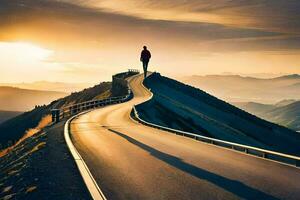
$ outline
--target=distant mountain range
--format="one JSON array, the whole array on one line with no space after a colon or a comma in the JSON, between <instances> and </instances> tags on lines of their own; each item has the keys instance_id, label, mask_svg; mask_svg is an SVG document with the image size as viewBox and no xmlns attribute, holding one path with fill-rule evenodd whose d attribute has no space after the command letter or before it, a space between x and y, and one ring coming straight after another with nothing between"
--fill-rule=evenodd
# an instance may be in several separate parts
<instances>
[{"instance_id":1,"label":"distant mountain range","mask_svg":"<svg viewBox=\"0 0 300 200\"><path fill-rule=\"evenodd\" d=\"M61 92L52 91L32 90L16 88L17 87L0 86L0 110L17 111L27 111L33 109L36 105L40 105L47 104L56 99L62 98L63 97L67 95L67 93Z\"/></svg>"},{"instance_id":2,"label":"distant mountain range","mask_svg":"<svg viewBox=\"0 0 300 200\"><path fill-rule=\"evenodd\" d=\"M231 102L256 102L266 104L273 104L279 101L286 99L300 99L300 75L296 74L292 74L273 78L265 79L249 77L244 77L237 75L224 75L190 76L179 78L182 82L197 87L224 100Z\"/></svg>"},{"instance_id":3,"label":"distant mountain range","mask_svg":"<svg viewBox=\"0 0 300 200\"><path fill-rule=\"evenodd\" d=\"M250 113L267 120L287 127L297 131L300 131L300 101L292 100L284 100L276 104L270 105L272 104L262 104L253 102L237 103L231 103L238 107Z\"/></svg>"},{"instance_id":4,"label":"distant mountain range","mask_svg":"<svg viewBox=\"0 0 300 200\"><path fill-rule=\"evenodd\" d=\"M58 82L40 81L36 81L38 82L24 83L0 83L0 86L4 86L15 87L23 89L37 90L52 91L56 91L60 92L69 93L79 91L90 86L91 85L93 84L88 83L70 83Z\"/></svg>"},{"instance_id":5,"label":"distant mountain range","mask_svg":"<svg viewBox=\"0 0 300 200\"><path fill-rule=\"evenodd\" d=\"M261 117L263 113L270 111L275 108L276 108L276 106L271 104L264 104L253 102L233 102L231 104L236 106L248 112L257 116Z\"/></svg>"}]
</instances>

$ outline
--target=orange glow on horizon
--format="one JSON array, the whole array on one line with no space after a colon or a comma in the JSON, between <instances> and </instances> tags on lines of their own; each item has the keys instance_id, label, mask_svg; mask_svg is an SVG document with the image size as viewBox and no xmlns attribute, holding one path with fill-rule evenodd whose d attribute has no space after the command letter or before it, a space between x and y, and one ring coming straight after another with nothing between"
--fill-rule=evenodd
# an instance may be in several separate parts
<instances>
[{"instance_id":1,"label":"orange glow on horizon","mask_svg":"<svg viewBox=\"0 0 300 200\"><path fill-rule=\"evenodd\" d=\"M20 64L26 65L36 63L43 61L49 57L52 53L52 51L43 48L33 44L25 42L1 42L0 45L0 49L1 55L5 55L4 58L9 62L22 63Z\"/></svg>"}]
</instances>

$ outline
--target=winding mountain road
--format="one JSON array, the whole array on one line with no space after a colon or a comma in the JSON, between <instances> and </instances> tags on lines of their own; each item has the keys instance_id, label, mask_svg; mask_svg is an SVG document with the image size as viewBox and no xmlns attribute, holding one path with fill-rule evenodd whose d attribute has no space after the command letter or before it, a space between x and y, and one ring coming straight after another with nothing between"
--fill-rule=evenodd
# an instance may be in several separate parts
<instances>
[{"instance_id":1,"label":"winding mountain road","mask_svg":"<svg viewBox=\"0 0 300 200\"><path fill-rule=\"evenodd\" d=\"M128 102L93 110L74 119L71 124L72 141L80 153L107 199L206 199L300 199L300 170L296 168L211 145L142 125L132 120L129 116L133 105L143 102L150 97L150 93L142 87L142 74L130 78L129 83L135 97Z\"/></svg>"}]
</instances>

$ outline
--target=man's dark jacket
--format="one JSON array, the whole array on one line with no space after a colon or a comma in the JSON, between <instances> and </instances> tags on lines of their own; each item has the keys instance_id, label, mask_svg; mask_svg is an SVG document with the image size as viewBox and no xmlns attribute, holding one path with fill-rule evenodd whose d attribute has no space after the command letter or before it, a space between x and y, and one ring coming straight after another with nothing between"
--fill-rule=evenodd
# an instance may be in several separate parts
<instances>
[{"instance_id":1,"label":"man's dark jacket","mask_svg":"<svg viewBox=\"0 0 300 200\"><path fill-rule=\"evenodd\" d=\"M143 62L148 62L150 60L151 56L151 55L150 51L144 49L141 53L141 58L139 59Z\"/></svg>"}]
</instances>

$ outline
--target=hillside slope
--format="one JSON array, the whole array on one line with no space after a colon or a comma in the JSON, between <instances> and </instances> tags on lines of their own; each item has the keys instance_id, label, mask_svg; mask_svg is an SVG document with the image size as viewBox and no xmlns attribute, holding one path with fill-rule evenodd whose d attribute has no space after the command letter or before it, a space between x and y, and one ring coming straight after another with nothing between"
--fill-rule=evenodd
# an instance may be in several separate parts
<instances>
[{"instance_id":1,"label":"hillside slope","mask_svg":"<svg viewBox=\"0 0 300 200\"><path fill-rule=\"evenodd\" d=\"M298 131L300 130L300 101L298 101L293 103L292 103L285 106L279 107L266 112L262 114L262 116L263 118L268 120L285 126Z\"/></svg>"},{"instance_id":2,"label":"hillside slope","mask_svg":"<svg viewBox=\"0 0 300 200\"><path fill-rule=\"evenodd\" d=\"M250 113L260 117L267 120L287 127L296 131L300 131L300 101L292 100L286 100L273 104L263 104L251 102L239 103L234 103L232 104Z\"/></svg>"},{"instance_id":3,"label":"hillside slope","mask_svg":"<svg viewBox=\"0 0 300 200\"><path fill-rule=\"evenodd\" d=\"M268 104L264 104L253 102L234 102L230 104L232 104L237 107L248 112L257 116L261 117L262 114L276 108L276 105Z\"/></svg>"},{"instance_id":4,"label":"hillside slope","mask_svg":"<svg viewBox=\"0 0 300 200\"><path fill-rule=\"evenodd\" d=\"M37 105L49 104L53 100L61 98L67 95L67 93L51 91L32 90L10 87L0 86L0 110L19 111L28 111L32 109Z\"/></svg>"},{"instance_id":5,"label":"hillside slope","mask_svg":"<svg viewBox=\"0 0 300 200\"><path fill-rule=\"evenodd\" d=\"M92 199L81 177L73 158L64 142L63 130L64 126L64 122L59 123L45 128L32 136L27 138L18 144L6 154L0 158L0 199L20 199L24 200L39 199L62 199L66 200L83 199L87 200Z\"/></svg>"},{"instance_id":6,"label":"hillside slope","mask_svg":"<svg viewBox=\"0 0 300 200\"><path fill-rule=\"evenodd\" d=\"M5 121L14 117L21 114L23 112L13 111L4 111L0 110L0 124Z\"/></svg>"},{"instance_id":7,"label":"hillside slope","mask_svg":"<svg viewBox=\"0 0 300 200\"><path fill-rule=\"evenodd\" d=\"M154 123L173 128L191 132L202 135L219 139L268 149L292 154L299 155L300 149L300 135L294 131L258 118L208 94L203 91L162 76L158 73L154 73L149 78L144 81L146 87L150 88L154 95L153 99L137 107L138 111L143 119Z\"/></svg>"},{"instance_id":8,"label":"hillside slope","mask_svg":"<svg viewBox=\"0 0 300 200\"><path fill-rule=\"evenodd\" d=\"M36 127L43 116L50 114L51 109L56 108L61 108L68 105L85 101L96 99L101 99L109 97L111 94L110 90L111 88L111 82L104 82L94 86L83 90L79 92L72 93L71 95L65 97L54 101L48 105L39 106L32 110L24 113L0 124L0 150L1 146L5 147L9 144L14 143L18 140L24 135L26 130Z\"/></svg>"}]
</instances>

